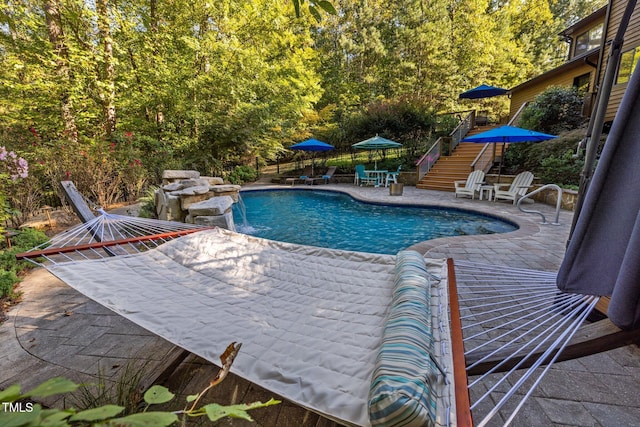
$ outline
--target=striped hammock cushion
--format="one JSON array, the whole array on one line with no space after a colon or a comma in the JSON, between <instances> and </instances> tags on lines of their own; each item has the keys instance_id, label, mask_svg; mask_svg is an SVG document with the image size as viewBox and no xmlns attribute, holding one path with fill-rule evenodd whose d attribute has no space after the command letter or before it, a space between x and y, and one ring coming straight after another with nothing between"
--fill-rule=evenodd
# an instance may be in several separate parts
<instances>
[{"instance_id":1,"label":"striped hammock cushion","mask_svg":"<svg viewBox=\"0 0 640 427\"><path fill-rule=\"evenodd\" d=\"M388 318L383 335L381 348L378 355L369 394L369 416L372 426L433 426L436 418L436 397L431 386L437 383L438 370L429 355L433 353L434 338L432 333L430 301L430 288L427 270L423 256L416 251L402 251L397 254L393 297Z\"/></svg>"}]
</instances>

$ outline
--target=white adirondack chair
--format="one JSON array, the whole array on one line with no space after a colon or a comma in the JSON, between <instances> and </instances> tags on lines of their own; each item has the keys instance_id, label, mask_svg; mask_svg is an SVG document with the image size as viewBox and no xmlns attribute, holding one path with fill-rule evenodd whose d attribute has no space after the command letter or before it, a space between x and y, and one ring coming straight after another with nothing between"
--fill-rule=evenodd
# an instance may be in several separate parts
<instances>
[{"instance_id":1,"label":"white adirondack chair","mask_svg":"<svg viewBox=\"0 0 640 427\"><path fill-rule=\"evenodd\" d=\"M471 172L466 180L462 180L454 181L455 189L455 193L456 199L460 195L471 196L472 199L474 199L476 194L479 194L479 187L484 183L485 173L481 170L478 170Z\"/></svg>"},{"instance_id":2,"label":"white adirondack chair","mask_svg":"<svg viewBox=\"0 0 640 427\"><path fill-rule=\"evenodd\" d=\"M526 171L516 175L512 183L500 184L498 183L494 184L494 202L499 199L512 200L514 205L515 205L518 199L525 195L532 184L534 176L531 172ZM504 188L508 187L508 189Z\"/></svg>"}]
</instances>

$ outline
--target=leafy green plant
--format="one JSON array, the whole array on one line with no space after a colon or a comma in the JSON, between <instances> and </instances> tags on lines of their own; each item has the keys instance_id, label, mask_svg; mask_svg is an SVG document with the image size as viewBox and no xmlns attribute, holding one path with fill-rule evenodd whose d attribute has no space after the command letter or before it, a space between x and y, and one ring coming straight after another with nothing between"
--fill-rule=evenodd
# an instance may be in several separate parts
<instances>
[{"instance_id":1,"label":"leafy green plant","mask_svg":"<svg viewBox=\"0 0 640 427\"><path fill-rule=\"evenodd\" d=\"M26 228L21 230L11 237L12 247L4 250L0 250L0 299L11 301L17 299L20 294L15 292L15 285L20 282L20 273L29 268L33 267L33 264L25 261L18 261L15 255L19 253L24 252L45 242L48 240L47 236L42 232L32 228Z\"/></svg>"},{"instance_id":2,"label":"leafy green plant","mask_svg":"<svg viewBox=\"0 0 640 427\"><path fill-rule=\"evenodd\" d=\"M14 291L15 284L19 282L19 279L14 271L10 270L8 271L0 271L0 298L4 298L13 299L17 296Z\"/></svg>"},{"instance_id":3,"label":"leafy green plant","mask_svg":"<svg viewBox=\"0 0 640 427\"><path fill-rule=\"evenodd\" d=\"M584 136L585 129L578 129L561 133L557 139L536 143L522 143L510 145L505 157L505 168L507 173L514 174L526 170L533 172L535 176L540 177L543 184L552 183L568 188L578 185L583 163L582 157L574 157L578 143Z\"/></svg>"},{"instance_id":4,"label":"leafy green plant","mask_svg":"<svg viewBox=\"0 0 640 427\"><path fill-rule=\"evenodd\" d=\"M110 404L115 404L125 408L123 412L127 414L135 413L142 396L139 386L142 379L147 371L145 367L138 364L127 363L116 382L109 382L105 380L105 376L101 374L98 375L98 382L94 384L82 384L73 395L73 401L81 410L94 408Z\"/></svg>"},{"instance_id":5,"label":"leafy green plant","mask_svg":"<svg viewBox=\"0 0 640 427\"><path fill-rule=\"evenodd\" d=\"M144 195L138 200L140 204L140 208L138 216L144 218L149 218L153 219L157 218L156 208L155 193L158 189L158 187L152 187L147 189Z\"/></svg>"},{"instance_id":6,"label":"leafy green plant","mask_svg":"<svg viewBox=\"0 0 640 427\"><path fill-rule=\"evenodd\" d=\"M571 151L567 151L561 156L551 156L541 160L541 168L539 176L544 183L553 183L566 188L572 186L576 186L580 179L580 175L584 165L584 158L576 158Z\"/></svg>"},{"instance_id":7,"label":"leafy green plant","mask_svg":"<svg viewBox=\"0 0 640 427\"><path fill-rule=\"evenodd\" d=\"M240 185L247 182L251 182L255 181L258 177L258 173L254 167L246 165L242 165L240 166L236 166L228 177L229 181L234 184Z\"/></svg>"},{"instance_id":8,"label":"leafy green plant","mask_svg":"<svg viewBox=\"0 0 640 427\"><path fill-rule=\"evenodd\" d=\"M564 87L552 87L547 89L536 97L534 101L523 110L519 121L519 126L524 128L552 134L557 134L563 131L575 129L581 125L585 120L582 113L583 98L579 95L575 89Z\"/></svg>"},{"instance_id":9,"label":"leafy green plant","mask_svg":"<svg viewBox=\"0 0 640 427\"><path fill-rule=\"evenodd\" d=\"M153 426L159 427L172 425L185 417L205 417L214 422L226 417L239 418L249 421L253 421L247 411L274 405L281 402L273 399L263 403L259 402L226 406L213 403L198 407L199 401L206 392L225 379L242 344L231 343L221 356L222 367L218 374L204 390L196 395L188 396L185 409L171 412L165 411L149 411L151 406L171 402L176 396L165 387L154 385L142 395L144 404L139 412L123 416L126 407L120 405L108 404L85 410L46 408L30 400L61 394L72 393L78 389L79 385L67 379L61 378L53 378L37 386L29 392L22 393L19 385L15 384L0 392L0 404L3 408L0 412L0 425L18 427L37 427L54 426L61 427L91 424L95 425L120 427Z\"/></svg>"}]
</instances>

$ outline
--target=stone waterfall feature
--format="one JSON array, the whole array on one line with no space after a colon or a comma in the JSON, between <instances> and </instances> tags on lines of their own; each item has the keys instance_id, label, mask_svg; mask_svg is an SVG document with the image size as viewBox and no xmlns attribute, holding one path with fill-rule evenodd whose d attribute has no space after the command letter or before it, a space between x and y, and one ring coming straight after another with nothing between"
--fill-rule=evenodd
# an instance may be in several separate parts
<instances>
[{"instance_id":1,"label":"stone waterfall feature","mask_svg":"<svg viewBox=\"0 0 640 427\"><path fill-rule=\"evenodd\" d=\"M198 171L190 170L165 170L162 177L163 181L161 187L155 191L155 198L156 212L159 219L163 220L176 221L208 226L216 226L235 231L235 227L232 212L232 205L239 200L240 185L225 184L221 177L203 177Z\"/></svg>"}]
</instances>

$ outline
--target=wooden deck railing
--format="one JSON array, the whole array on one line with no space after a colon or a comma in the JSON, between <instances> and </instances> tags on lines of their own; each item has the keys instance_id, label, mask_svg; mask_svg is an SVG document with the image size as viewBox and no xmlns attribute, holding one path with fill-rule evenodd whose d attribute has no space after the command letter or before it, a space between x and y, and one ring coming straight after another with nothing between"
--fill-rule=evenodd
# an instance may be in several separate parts
<instances>
[{"instance_id":1,"label":"wooden deck railing","mask_svg":"<svg viewBox=\"0 0 640 427\"><path fill-rule=\"evenodd\" d=\"M416 163L418 179L419 182L425 174L427 174L439 158L444 154L445 142L449 141L448 154L450 154L474 125L475 121L475 109L467 114L460 122L456 128L450 133L448 137L440 137Z\"/></svg>"}]
</instances>

